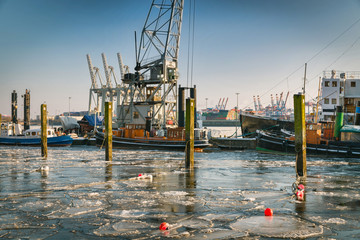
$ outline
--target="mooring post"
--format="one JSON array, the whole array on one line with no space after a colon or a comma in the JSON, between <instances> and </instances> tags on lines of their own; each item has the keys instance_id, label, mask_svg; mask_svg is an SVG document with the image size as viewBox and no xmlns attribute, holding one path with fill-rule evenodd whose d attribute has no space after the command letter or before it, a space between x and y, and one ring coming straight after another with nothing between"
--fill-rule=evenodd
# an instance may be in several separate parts
<instances>
[{"instance_id":1,"label":"mooring post","mask_svg":"<svg viewBox=\"0 0 360 240\"><path fill-rule=\"evenodd\" d=\"M105 160L108 161L112 161L112 102L105 102L105 148Z\"/></svg>"},{"instance_id":2,"label":"mooring post","mask_svg":"<svg viewBox=\"0 0 360 240\"><path fill-rule=\"evenodd\" d=\"M343 125L343 121L344 115L342 106L337 106L336 109L336 116L334 130L334 136L335 140L340 140L341 136L340 134L340 130ZM355 120L355 125L356 123L356 118Z\"/></svg>"},{"instance_id":3,"label":"mooring post","mask_svg":"<svg viewBox=\"0 0 360 240\"><path fill-rule=\"evenodd\" d=\"M41 156L45 159L47 159L47 105L45 104L41 104Z\"/></svg>"},{"instance_id":4,"label":"mooring post","mask_svg":"<svg viewBox=\"0 0 360 240\"><path fill-rule=\"evenodd\" d=\"M295 129L295 142L296 164L296 173L297 177L306 177L306 137L305 114L305 95L300 93L294 95L294 107Z\"/></svg>"},{"instance_id":5,"label":"mooring post","mask_svg":"<svg viewBox=\"0 0 360 240\"><path fill-rule=\"evenodd\" d=\"M188 98L187 100L186 98L186 125L185 129L186 141L186 152L185 167L188 168L193 169L194 167L194 99L192 99Z\"/></svg>"}]
</instances>

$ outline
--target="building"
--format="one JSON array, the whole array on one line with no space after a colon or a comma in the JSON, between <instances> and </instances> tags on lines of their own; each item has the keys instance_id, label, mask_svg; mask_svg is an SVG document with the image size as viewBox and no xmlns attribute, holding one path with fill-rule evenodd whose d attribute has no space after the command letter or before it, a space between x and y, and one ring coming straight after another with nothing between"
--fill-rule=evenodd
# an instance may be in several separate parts
<instances>
[{"instance_id":1,"label":"building","mask_svg":"<svg viewBox=\"0 0 360 240\"><path fill-rule=\"evenodd\" d=\"M357 102L360 101L360 72L342 72L339 74L334 70L330 71L325 71L321 83L321 88L322 92L321 95L320 102L322 109L322 113L319 119L326 121L334 121L336 114L335 112L336 106L343 106L344 116L344 124L354 124L355 111Z\"/></svg>"}]
</instances>

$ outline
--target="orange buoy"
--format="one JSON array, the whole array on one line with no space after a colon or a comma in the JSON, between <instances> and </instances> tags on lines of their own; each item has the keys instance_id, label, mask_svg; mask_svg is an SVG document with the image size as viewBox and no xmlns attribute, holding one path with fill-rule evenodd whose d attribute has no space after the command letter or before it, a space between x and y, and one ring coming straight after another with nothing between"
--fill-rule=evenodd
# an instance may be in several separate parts
<instances>
[{"instance_id":1,"label":"orange buoy","mask_svg":"<svg viewBox=\"0 0 360 240\"><path fill-rule=\"evenodd\" d=\"M273 212L272 209L268 208L266 208L264 212L265 214L265 216L273 216Z\"/></svg>"},{"instance_id":2,"label":"orange buoy","mask_svg":"<svg viewBox=\"0 0 360 240\"><path fill-rule=\"evenodd\" d=\"M169 224L165 222L164 222L160 224L159 229L162 230L168 230L169 226Z\"/></svg>"}]
</instances>

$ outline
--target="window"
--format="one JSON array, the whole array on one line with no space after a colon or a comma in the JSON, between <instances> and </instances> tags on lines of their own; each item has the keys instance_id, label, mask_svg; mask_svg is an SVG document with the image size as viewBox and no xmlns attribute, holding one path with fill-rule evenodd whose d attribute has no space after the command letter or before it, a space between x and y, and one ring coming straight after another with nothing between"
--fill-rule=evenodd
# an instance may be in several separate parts
<instances>
[{"instance_id":1,"label":"window","mask_svg":"<svg viewBox=\"0 0 360 240\"><path fill-rule=\"evenodd\" d=\"M356 87L356 82L352 81L351 83L351 87Z\"/></svg>"},{"instance_id":2,"label":"window","mask_svg":"<svg viewBox=\"0 0 360 240\"><path fill-rule=\"evenodd\" d=\"M337 82L336 81L332 81L332 87L337 87Z\"/></svg>"},{"instance_id":3,"label":"window","mask_svg":"<svg viewBox=\"0 0 360 240\"><path fill-rule=\"evenodd\" d=\"M332 98L331 104L332 103L333 104L337 104L337 99L336 98Z\"/></svg>"},{"instance_id":4,"label":"window","mask_svg":"<svg viewBox=\"0 0 360 240\"><path fill-rule=\"evenodd\" d=\"M139 117L139 113L135 111L133 113L133 117L134 119L138 119Z\"/></svg>"},{"instance_id":5,"label":"window","mask_svg":"<svg viewBox=\"0 0 360 240\"><path fill-rule=\"evenodd\" d=\"M36 132L33 132L31 133L33 137L34 136L36 135Z\"/></svg>"},{"instance_id":6,"label":"window","mask_svg":"<svg viewBox=\"0 0 360 240\"><path fill-rule=\"evenodd\" d=\"M329 104L329 98L324 98L324 104Z\"/></svg>"},{"instance_id":7,"label":"window","mask_svg":"<svg viewBox=\"0 0 360 240\"><path fill-rule=\"evenodd\" d=\"M325 81L325 85L324 83L325 87L329 87L330 85L330 81Z\"/></svg>"}]
</instances>

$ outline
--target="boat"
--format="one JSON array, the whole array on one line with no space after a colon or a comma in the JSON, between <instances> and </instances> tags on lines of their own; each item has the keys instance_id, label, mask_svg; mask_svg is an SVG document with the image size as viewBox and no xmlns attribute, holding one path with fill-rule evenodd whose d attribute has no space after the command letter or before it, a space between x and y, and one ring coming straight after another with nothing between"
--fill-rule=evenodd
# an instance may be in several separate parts
<instances>
[{"instance_id":1,"label":"boat","mask_svg":"<svg viewBox=\"0 0 360 240\"><path fill-rule=\"evenodd\" d=\"M30 129L26 130L23 134L20 134L20 131L14 129L19 129L19 127L15 127L16 124L1 124L0 145L4 145L27 146L41 146L41 129ZM64 135L58 136L53 129L47 129L47 143L48 147L59 147L70 146L74 140L70 136Z\"/></svg>"},{"instance_id":2,"label":"boat","mask_svg":"<svg viewBox=\"0 0 360 240\"><path fill-rule=\"evenodd\" d=\"M186 149L185 132L185 128L169 128L167 131L167 136L165 137L163 132L160 131L156 134L151 133L152 137L145 129L140 126L132 125L127 125L127 128L121 128L113 130L113 134L112 138L113 148L128 148L151 149L181 150L182 151ZM201 151L205 148L211 145L208 141L205 136L207 132L200 129L195 129L195 133L194 146L195 151ZM103 131L96 131L95 135L96 139L96 143L99 147L104 145L104 135L105 135Z\"/></svg>"},{"instance_id":3,"label":"boat","mask_svg":"<svg viewBox=\"0 0 360 240\"><path fill-rule=\"evenodd\" d=\"M241 111L239 117L240 115L240 126L243 137L250 138L256 137L256 131L259 130L275 130L280 131L278 130L284 129L290 131L294 131L294 121L272 117L262 116L244 112Z\"/></svg>"},{"instance_id":4,"label":"boat","mask_svg":"<svg viewBox=\"0 0 360 240\"><path fill-rule=\"evenodd\" d=\"M333 139L333 122L328 123L311 123L306 125L306 137L307 135L306 152L309 155L320 155L344 157L360 157L360 141L339 141ZM291 154L296 152L295 145L295 136L288 131L271 131L257 130L257 151L268 152L287 154ZM343 137L350 133L349 126L344 126L341 131Z\"/></svg>"}]
</instances>

